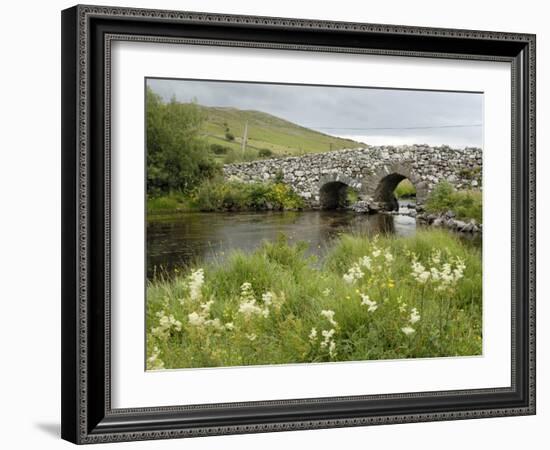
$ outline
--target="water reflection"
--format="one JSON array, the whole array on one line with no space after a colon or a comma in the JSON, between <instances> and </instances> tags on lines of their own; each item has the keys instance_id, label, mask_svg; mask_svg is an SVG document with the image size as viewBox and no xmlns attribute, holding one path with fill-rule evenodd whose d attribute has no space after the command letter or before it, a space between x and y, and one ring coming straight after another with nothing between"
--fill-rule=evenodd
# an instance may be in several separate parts
<instances>
[{"instance_id":1,"label":"water reflection","mask_svg":"<svg viewBox=\"0 0 550 450\"><path fill-rule=\"evenodd\" d=\"M280 233L284 233L291 242L303 241L308 243L308 254L322 256L330 245L331 240L343 233L350 233L371 236L377 234L388 233L404 236L414 234L416 226L414 218L401 215L362 215L346 211L305 211L303 212L235 213L180 213L149 220L147 230L148 278L153 277L155 273L172 272L175 267L186 266L197 261L207 261L216 258L222 258L230 251L236 249L251 251L258 247L263 240L275 240Z\"/></svg>"}]
</instances>

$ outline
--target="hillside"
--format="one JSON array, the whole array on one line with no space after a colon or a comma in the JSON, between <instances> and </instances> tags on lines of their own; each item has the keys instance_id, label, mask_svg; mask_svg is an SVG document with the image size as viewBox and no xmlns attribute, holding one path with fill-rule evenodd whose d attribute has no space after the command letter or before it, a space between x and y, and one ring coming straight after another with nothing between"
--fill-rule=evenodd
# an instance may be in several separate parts
<instances>
[{"instance_id":1,"label":"hillside","mask_svg":"<svg viewBox=\"0 0 550 450\"><path fill-rule=\"evenodd\" d=\"M206 137L218 160L225 163L269 157L292 156L310 153L316 153L347 148L356 148L364 146L364 144L348 139L339 138L309 129L264 112L252 110L240 110L235 108L199 106L207 118L202 133ZM245 155L242 151L242 138L246 122L248 125L248 137ZM234 135L234 141L229 138Z\"/></svg>"}]
</instances>

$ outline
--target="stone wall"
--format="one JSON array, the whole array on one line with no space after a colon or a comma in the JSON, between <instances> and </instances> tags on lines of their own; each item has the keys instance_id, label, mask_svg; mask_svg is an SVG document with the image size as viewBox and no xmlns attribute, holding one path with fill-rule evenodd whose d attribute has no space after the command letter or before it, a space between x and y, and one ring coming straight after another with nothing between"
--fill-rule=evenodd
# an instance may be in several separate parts
<instances>
[{"instance_id":1,"label":"stone wall","mask_svg":"<svg viewBox=\"0 0 550 450\"><path fill-rule=\"evenodd\" d=\"M224 175L228 178L234 177L246 182L269 181L282 174L284 182L292 186L310 207L321 207L324 195L331 191L330 186L339 186L343 184L353 187L364 201L373 203L380 202L390 205L394 187L404 178L408 178L417 188L417 203L421 205L431 190L439 181L447 180L460 190L474 188L480 189L482 184L481 170L482 162L482 151L478 148L452 149L446 146L432 147L422 145L412 146L384 146L310 154L303 156L261 160L245 163L229 164L224 166Z\"/></svg>"}]
</instances>

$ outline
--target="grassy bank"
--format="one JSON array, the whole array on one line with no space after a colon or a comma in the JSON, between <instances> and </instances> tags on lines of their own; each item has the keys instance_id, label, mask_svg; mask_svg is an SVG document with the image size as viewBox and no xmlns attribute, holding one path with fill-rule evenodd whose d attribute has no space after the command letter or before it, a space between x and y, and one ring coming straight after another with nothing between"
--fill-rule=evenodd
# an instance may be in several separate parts
<instances>
[{"instance_id":1,"label":"grassy bank","mask_svg":"<svg viewBox=\"0 0 550 450\"><path fill-rule=\"evenodd\" d=\"M476 190L456 191L452 184L445 182L440 182L432 191L426 203L426 211L433 213L444 213L448 211L453 211L458 218L466 220L471 219L475 219L478 223L482 223L482 191Z\"/></svg>"},{"instance_id":2,"label":"grassy bank","mask_svg":"<svg viewBox=\"0 0 550 450\"><path fill-rule=\"evenodd\" d=\"M384 238L370 239L345 235L336 242L321 267L313 265L304 255L304 245L289 245L282 237L278 242L266 243L252 254L235 252L222 262L196 268L171 280L151 282L147 288L147 365L149 369L227 366L386 359L393 358L477 355L481 353L481 258L478 250L465 246L446 232L426 231L409 238Z\"/></svg>"},{"instance_id":3,"label":"grassy bank","mask_svg":"<svg viewBox=\"0 0 550 450\"><path fill-rule=\"evenodd\" d=\"M238 181L226 181L220 178L205 180L194 190L187 194L176 192L160 196L147 198L147 214L156 214L179 211L254 211L277 210L294 210L303 208L304 204L303 200L293 191L291 187L281 182L253 183L246 183Z\"/></svg>"}]
</instances>

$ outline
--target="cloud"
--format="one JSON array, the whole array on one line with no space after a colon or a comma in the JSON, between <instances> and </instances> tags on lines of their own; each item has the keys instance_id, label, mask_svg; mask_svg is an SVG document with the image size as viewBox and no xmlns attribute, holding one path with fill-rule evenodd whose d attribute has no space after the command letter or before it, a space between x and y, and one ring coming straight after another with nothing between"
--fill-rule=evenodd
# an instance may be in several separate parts
<instances>
[{"instance_id":1,"label":"cloud","mask_svg":"<svg viewBox=\"0 0 550 450\"><path fill-rule=\"evenodd\" d=\"M447 144L456 147L473 146L482 147L483 133L483 93L343 87L271 84L263 83L206 81L196 80L148 79L148 85L166 100L173 97L182 102L196 101L200 104L207 106L232 107L266 112L306 127L337 136L356 138L373 145L384 144L423 143L433 145Z\"/></svg>"}]
</instances>

